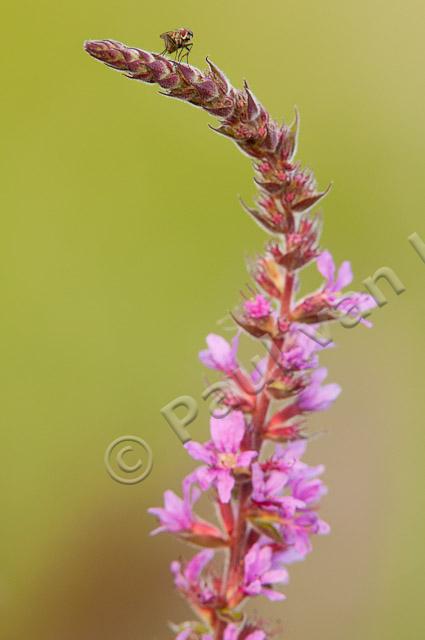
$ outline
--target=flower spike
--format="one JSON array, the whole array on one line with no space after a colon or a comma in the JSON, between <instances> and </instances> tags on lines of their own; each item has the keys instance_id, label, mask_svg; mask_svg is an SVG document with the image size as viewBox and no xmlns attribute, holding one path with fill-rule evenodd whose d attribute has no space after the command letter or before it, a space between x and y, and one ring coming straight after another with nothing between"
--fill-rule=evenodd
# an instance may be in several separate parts
<instances>
[{"instance_id":1,"label":"flower spike","mask_svg":"<svg viewBox=\"0 0 425 640\"><path fill-rule=\"evenodd\" d=\"M312 539L329 533L329 525L318 516L319 502L328 491L320 478L324 466L310 466L302 460L310 437L306 420L311 413L328 409L342 391L337 383L324 384L328 371L318 363L324 347L313 338L321 323L373 308L371 297L363 293L341 293L352 280L351 265L345 261L337 271L331 253L320 248L321 218L310 211L331 190L319 191L312 173L293 160L298 146L299 116L297 108L293 124L278 126L245 83L241 90L233 87L223 72L207 57L207 71L111 40L86 41L87 54L132 79L158 86L163 95L190 103L218 119L218 125L210 128L232 141L253 163L258 195L254 207L241 205L272 239L263 254L256 257L249 269L254 281L239 307L229 314L238 330L231 342L212 332L199 356L202 363L220 376L219 412L210 419L211 438L205 443L190 441L184 445L188 455L201 464L184 480L182 499L172 491L165 491L163 507L148 510L160 523L154 533L169 532L182 541L202 548L190 560L171 563L176 588L185 599L198 619L171 626L175 640L271 640L273 633L244 614L244 605L259 595L278 603L286 598L281 589L289 580L288 566L305 558L312 550ZM253 369L243 369L238 351L241 335L261 342L262 357ZM317 291L297 299L302 268L314 261L324 282ZM196 503L203 493L215 507L216 525L197 516Z\"/></svg>"}]
</instances>

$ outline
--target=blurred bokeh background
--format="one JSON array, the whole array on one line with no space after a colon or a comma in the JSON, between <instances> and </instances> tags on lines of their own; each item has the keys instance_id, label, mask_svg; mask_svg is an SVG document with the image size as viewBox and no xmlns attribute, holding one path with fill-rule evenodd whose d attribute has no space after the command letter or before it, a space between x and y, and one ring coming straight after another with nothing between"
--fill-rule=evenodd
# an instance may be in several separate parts
<instances>
[{"instance_id":1,"label":"blurred bokeh background","mask_svg":"<svg viewBox=\"0 0 425 640\"><path fill-rule=\"evenodd\" d=\"M425 267L406 240L415 231L425 239L423 184L424 133L424 4L417 0L299 1L256 3L239 0L136 2L24 0L3 7L1 133L0 326L1 514L0 537L0 638L7 640L167 640L167 620L186 620L190 615L173 590L167 565L185 549L169 537L149 538L153 522L145 509L158 504L166 487L178 489L182 475L193 467L177 438L160 415L160 408L178 395L190 394L200 403L199 417L190 429L194 438L207 436L207 407L200 397L205 380L197 355L206 335L238 300L238 291L247 280L245 258L262 248L267 236L240 210L238 193L248 200L254 193L250 163L229 142L208 130L208 115L157 95L155 88L129 81L89 58L81 49L85 38L113 38L148 49L161 50L160 32L184 24L196 33L191 62L202 67L207 54L240 86L244 78L275 118L291 120L295 103L303 116L298 158L314 169L320 185L335 184L326 201L324 243L339 260L351 258L358 285L382 265L393 268L407 288L398 298L384 283L389 303L374 314L374 329L334 330L338 348L323 355L333 381L341 382L345 391L332 410L314 419L314 427L326 433L310 443L309 462L325 462L330 490L322 513L334 528L331 536L317 541L315 551L304 564L293 567L286 603L270 606L258 599L258 614L282 622L287 640L389 640L424 638L424 493L423 376ZM129 487L115 483L105 472L103 453L112 439L127 433L144 437L154 452L154 470L142 484ZM318 277L309 272L307 281L315 286Z\"/></svg>"}]
</instances>

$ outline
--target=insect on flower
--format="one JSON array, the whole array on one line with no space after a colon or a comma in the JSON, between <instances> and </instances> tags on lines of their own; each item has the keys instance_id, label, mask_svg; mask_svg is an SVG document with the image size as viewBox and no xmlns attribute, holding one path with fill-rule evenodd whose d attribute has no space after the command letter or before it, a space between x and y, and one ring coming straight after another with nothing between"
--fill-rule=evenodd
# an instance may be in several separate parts
<instances>
[{"instance_id":1,"label":"insect on flower","mask_svg":"<svg viewBox=\"0 0 425 640\"><path fill-rule=\"evenodd\" d=\"M185 28L180 28L173 31L168 31L161 34L160 38L164 40L165 48L161 55L167 53L169 54L176 53L176 57L177 61L182 61L185 56L188 62L188 57L193 44L191 41L193 37L193 32Z\"/></svg>"}]
</instances>

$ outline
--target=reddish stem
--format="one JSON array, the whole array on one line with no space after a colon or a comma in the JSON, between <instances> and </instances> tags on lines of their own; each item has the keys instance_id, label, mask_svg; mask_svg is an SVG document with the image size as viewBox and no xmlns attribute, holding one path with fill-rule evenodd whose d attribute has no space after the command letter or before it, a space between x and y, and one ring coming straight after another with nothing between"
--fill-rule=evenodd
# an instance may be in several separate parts
<instances>
[{"instance_id":1,"label":"reddish stem","mask_svg":"<svg viewBox=\"0 0 425 640\"><path fill-rule=\"evenodd\" d=\"M223 592L230 608L241 601L237 599L238 588L243 575L243 557L245 556L248 539L245 506L252 489L250 481L239 486L238 495L235 500L238 510L231 538L231 544L228 553L227 563L223 578ZM253 426L251 446L257 450L260 454L263 442L263 437L270 401L265 384L258 397L255 410L252 417ZM289 318L295 279L295 274L287 271L285 278L285 282L281 300L280 319ZM275 349L281 350L284 340L280 339L275 342L268 359L265 376L266 382L276 365ZM224 631L227 624L217 619L215 631L215 640L223 640ZM236 601L232 601L236 596Z\"/></svg>"}]
</instances>

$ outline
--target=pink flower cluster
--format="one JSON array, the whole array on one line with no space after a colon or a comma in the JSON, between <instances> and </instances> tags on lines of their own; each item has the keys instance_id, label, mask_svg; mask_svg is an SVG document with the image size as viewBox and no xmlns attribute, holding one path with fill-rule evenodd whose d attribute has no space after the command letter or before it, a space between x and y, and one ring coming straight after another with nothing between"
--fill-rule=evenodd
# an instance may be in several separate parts
<instances>
[{"instance_id":1,"label":"pink flower cluster","mask_svg":"<svg viewBox=\"0 0 425 640\"><path fill-rule=\"evenodd\" d=\"M325 280L318 291L296 303L292 292L287 304L263 293L244 303L242 315L234 315L238 325L251 321L249 334L255 335L265 318L271 318L282 333L270 337L270 354L250 372L244 370L238 359L239 330L230 344L220 335L208 334L206 349L200 352L200 360L205 366L222 374L224 387L221 403L226 410L220 417L212 416L210 420L211 439L203 444L191 441L184 445L191 457L201 463L183 482L183 500L166 491L164 508L149 510L161 522L158 531L168 531L200 547L206 547L185 564L174 562L171 567L176 587L198 615L199 621L186 622L174 628L177 640L267 640L272 634L263 624L247 621L242 614L243 605L251 598L263 596L272 601L282 601L286 598L279 587L289 582L288 566L303 559L312 551L312 536L329 534L329 525L318 516L317 506L327 490L320 477L324 470L322 465L312 467L302 461L307 445L305 422L307 414L328 409L341 392L339 385L325 382L327 369L319 366L319 352L324 348L293 314L310 299L321 299L328 305L342 300L342 289L352 281L350 263L344 262L336 276L333 258L326 250L316 257L318 270ZM217 525L202 520L193 513L193 505L203 492L209 492L216 507L219 521ZM347 298L347 312L361 301L365 310L373 307L375 302L363 294L350 293ZM224 552L226 560L217 573L215 557ZM267 451L264 444L270 440L273 448ZM287 272L283 291L289 286Z\"/></svg>"},{"instance_id":2,"label":"pink flower cluster","mask_svg":"<svg viewBox=\"0 0 425 640\"><path fill-rule=\"evenodd\" d=\"M268 640L273 634L264 622L250 620L242 610L250 599L263 596L275 602L286 598L280 588L288 582L288 566L305 558L311 552L313 536L328 534L329 526L318 516L318 504L327 490L320 478L324 466L310 466L303 461L308 438L307 415L328 409L342 391L336 383L326 383L327 369L319 366L319 356L324 347L312 336L320 323L352 316L367 324L362 316L376 304L367 294L342 292L352 281L350 262L344 262L337 271L331 253L320 248L321 219L310 211L327 192L318 192L312 173L293 160L297 145L298 117L292 127L276 123L245 84L244 90L233 88L223 73L209 61L206 72L112 40L86 42L85 49L91 56L137 80L151 84L156 82L165 94L200 107L220 120L219 133L233 140L244 153L253 159L259 193L255 208L245 207L254 220L274 238L250 268L255 290L251 298L245 300L234 310L235 334L231 344L220 335L208 334L206 349L199 354L203 364L221 375L220 414L210 418L211 439L203 444L191 441L185 445L187 453L200 464L183 482L181 498L172 491L165 491L163 507L149 510L160 522L154 533L167 532L202 549L187 562L173 562L171 567L176 587L198 618L173 627L176 640ZM259 341L266 354L252 372L243 367L238 356L241 333ZM297 299L301 269L314 262L323 280L315 292ZM204 493L216 507L216 523L205 521L195 511L197 501Z\"/></svg>"},{"instance_id":3,"label":"pink flower cluster","mask_svg":"<svg viewBox=\"0 0 425 640\"><path fill-rule=\"evenodd\" d=\"M277 587L288 582L287 566L306 557L312 548L311 537L329 533L329 526L318 516L316 508L326 489L319 477L324 470L322 466L312 467L302 461L307 442L294 427L294 416L302 417L305 412L322 410L328 407L341 391L337 384L320 385L326 370L310 368L317 362L311 355L321 347L292 326L287 350L281 350L291 358L291 369L278 364L285 373L301 373L309 379L285 410L292 408L290 420L282 422L279 417L280 431L295 429L290 435L275 436L279 431L273 421L281 412L275 412L263 425L260 445L254 428L252 412L230 409L224 396L223 403L229 410L221 417L210 417L211 440L203 444L191 441L184 446L193 459L202 463L183 482L183 499L168 490L164 498L164 507L149 510L159 519L160 525L154 532L168 531L200 547L206 547L185 564L174 562L171 567L177 588L198 614L205 627L200 627L200 622L184 623L179 629L176 640L216 640L212 632L220 626L223 639L263 640L267 638L266 631L250 624L240 625L240 610L249 597L263 596L274 601L284 600L285 596ZM233 397L246 393L241 380L256 378L244 372L241 379L234 372L241 371L236 352L237 340L231 346L220 336L212 334L207 339L208 349L200 353L201 361L209 367L226 373L226 382ZM203 492L210 492L219 514L219 525L202 520L193 512L194 504ZM227 564L220 575L214 571L214 557L223 550L228 555ZM269 423L272 439L280 441L267 456L262 454L261 445L268 437ZM276 378L268 374L266 383ZM263 394L252 392L256 400Z\"/></svg>"}]
</instances>

